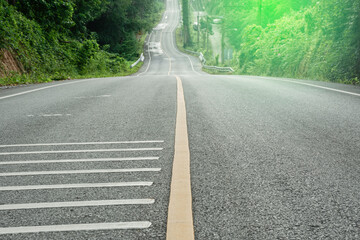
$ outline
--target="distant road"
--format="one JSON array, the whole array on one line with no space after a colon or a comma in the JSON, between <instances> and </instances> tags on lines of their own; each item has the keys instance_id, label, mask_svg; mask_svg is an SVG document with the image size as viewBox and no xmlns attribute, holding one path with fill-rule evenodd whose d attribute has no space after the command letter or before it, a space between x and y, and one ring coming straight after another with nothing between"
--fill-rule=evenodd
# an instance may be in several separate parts
<instances>
[{"instance_id":1,"label":"distant road","mask_svg":"<svg viewBox=\"0 0 360 240\"><path fill-rule=\"evenodd\" d=\"M360 239L360 88L347 85L301 80L247 76L215 76L204 73L197 58L183 54L175 46L174 32L180 19L178 0L169 0L162 21L149 35L145 53L146 60L140 71L132 76L55 82L0 90L0 239L166 239L168 210L173 169L174 151L179 151L178 164L186 160L186 147L190 149L191 196L194 228L184 228L194 232L197 239ZM177 133L182 138L175 141L175 128L182 124ZM189 205L174 211L181 215ZM179 113L181 106L186 107L186 112ZM177 200L187 200L180 194ZM178 239L190 239L179 234ZM180 82L183 87L183 96L179 88Z\"/></svg>"}]
</instances>

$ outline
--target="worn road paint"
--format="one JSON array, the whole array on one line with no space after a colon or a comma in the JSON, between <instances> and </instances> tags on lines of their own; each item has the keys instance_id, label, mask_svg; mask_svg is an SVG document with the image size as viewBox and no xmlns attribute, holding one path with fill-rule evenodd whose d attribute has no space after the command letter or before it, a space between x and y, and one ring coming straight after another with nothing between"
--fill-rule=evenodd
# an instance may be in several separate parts
<instances>
[{"instance_id":1,"label":"worn road paint","mask_svg":"<svg viewBox=\"0 0 360 240\"><path fill-rule=\"evenodd\" d=\"M110 95L101 95L97 96L88 96L76 97L73 98L77 99L84 99L99 98L107 98L112 96Z\"/></svg>"},{"instance_id":2,"label":"worn road paint","mask_svg":"<svg viewBox=\"0 0 360 240\"><path fill-rule=\"evenodd\" d=\"M187 127L185 102L181 79L177 76L177 108L175 140L175 149L172 173L170 197L168 212L167 233L167 240L194 240L194 232L192 210L192 201L190 175L190 154L189 149Z\"/></svg>"},{"instance_id":3,"label":"worn road paint","mask_svg":"<svg viewBox=\"0 0 360 240\"><path fill-rule=\"evenodd\" d=\"M72 84L78 83L86 81L90 81L94 79L84 79L86 80L81 80L68 82L54 85L44 87L31 90L18 93L6 96L0 97L0 100L4 99L21 95L38 91L50 88L61 86Z\"/></svg>"}]
</instances>

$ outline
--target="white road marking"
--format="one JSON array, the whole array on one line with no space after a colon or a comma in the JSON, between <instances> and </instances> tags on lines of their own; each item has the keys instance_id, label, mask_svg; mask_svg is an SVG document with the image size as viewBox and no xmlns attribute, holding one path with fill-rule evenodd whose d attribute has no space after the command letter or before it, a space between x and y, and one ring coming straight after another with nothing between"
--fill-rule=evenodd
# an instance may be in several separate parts
<instances>
[{"instance_id":1,"label":"white road marking","mask_svg":"<svg viewBox=\"0 0 360 240\"><path fill-rule=\"evenodd\" d=\"M71 114L41 114L36 116L41 117L56 117L67 116L71 116ZM35 115L26 115L29 117L35 117Z\"/></svg>"},{"instance_id":2,"label":"white road marking","mask_svg":"<svg viewBox=\"0 0 360 240\"><path fill-rule=\"evenodd\" d=\"M167 52L165 52L165 53L168 58L169 63L169 67L168 76L170 76L172 65L172 60L170 56L169 56ZM166 59L165 57L164 59Z\"/></svg>"},{"instance_id":3,"label":"white road marking","mask_svg":"<svg viewBox=\"0 0 360 240\"><path fill-rule=\"evenodd\" d=\"M89 159L70 159L50 160L38 160L18 161L8 161L0 162L0 165L6 165L25 164L44 164L51 163L49 164L56 163L68 163L87 162L107 162L126 161L133 161L152 160L159 160L159 157L136 157L132 158L109 158Z\"/></svg>"},{"instance_id":4,"label":"white road marking","mask_svg":"<svg viewBox=\"0 0 360 240\"><path fill-rule=\"evenodd\" d=\"M350 92L342 90L335 89L333 88L325 87L313 84L300 82L291 80L281 79L276 79L263 77L259 77L259 78L271 80L287 82L294 83L302 85L305 85L314 87L328 90L338 92L347 94L356 96L360 96L360 94L352 92Z\"/></svg>"},{"instance_id":5,"label":"white road marking","mask_svg":"<svg viewBox=\"0 0 360 240\"><path fill-rule=\"evenodd\" d=\"M39 116L46 117L52 117L63 116L63 114L43 114Z\"/></svg>"},{"instance_id":6,"label":"white road marking","mask_svg":"<svg viewBox=\"0 0 360 240\"><path fill-rule=\"evenodd\" d=\"M48 86L27 91L21 92L19 93L6 96L0 97L0 100L21 95L34 92L50 88L66 85L71 84L87 81L94 80L92 79L84 79L86 80L81 80L69 82L64 83L55 85Z\"/></svg>"},{"instance_id":7,"label":"white road marking","mask_svg":"<svg viewBox=\"0 0 360 240\"><path fill-rule=\"evenodd\" d=\"M88 96L74 97L74 98L78 99L82 99L97 98L107 98L112 96L110 95L102 95L98 96Z\"/></svg>"},{"instance_id":8,"label":"white road marking","mask_svg":"<svg viewBox=\"0 0 360 240\"><path fill-rule=\"evenodd\" d=\"M102 223L80 224L58 225L36 226L14 227L0 228L0 234L10 234L27 233L50 232L78 231L102 230L123 229L143 229L151 227L151 222L145 221L139 221L137 222L122 222Z\"/></svg>"},{"instance_id":9,"label":"white road marking","mask_svg":"<svg viewBox=\"0 0 360 240\"><path fill-rule=\"evenodd\" d=\"M204 75L198 72L194 69L193 63L190 57L186 54L180 51L179 51L177 47L175 47L175 45L174 41L176 41L175 38L172 37L171 40L172 45L174 50L176 51L181 55L182 55L188 58L189 61L192 69L193 71L194 72L199 75ZM172 29L171 34L172 32L172 36L174 36L174 32L176 28L176 26Z\"/></svg>"},{"instance_id":10,"label":"white road marking","mask_svg":"<svg viewBox=\"0 0 360 240\"><path fill-rule=\"evenodd\" d=\"M26 144L22 144L4 145L0 145L0 148L9 147L24 147L43 146L56 146L75 145L98 145L117 144L131 144L150 143L164 143L164 141L162 140L150 140L148 141L125 141L105 142L83 142L63 143L46 143Z\"/></svg>"},{"instance_id":11,"label":"white road marking","mask_svg":"<svg viewBox=\"0 0 360 240\"><path fill-rule=\"evenodd\" d=\"M18 155L37 154L48 154L67 153L82 153L101 152L118 152L137 151L160 151L164 149L162 148L130 148L126 149L102 149L82 150L70 150L50 151L41 151L21 152L1 152L0 155Z\"/></svg>"},{"instance_id":12,"label":"white road marking","mask_svg":"<svg viewBox=\"0 0 360 240\"><path fill-rule=\"evenodd\" d=\"M104 200L86 201L82 201L60 202L48 202L34 203L16 204L12 204L0 205L0 210L10 210L29 209L52 208L75 207L99 206L122 205L137 205L152 204L156 201L153 199L123 199L121 200Z\"/></svg>"},{"instance_id":13,"label":"white road marking","mask_svg":"<svg viewBox=\"0 0 360 240\"><path fill-rule=\"evenodd\" d=\"M104 169L84 170L76 170L56 171L47 171L17 172L10 172L0 173L0 177L13 176L25 176L46 175L51 175L72 174L83 174L104 173L121 173L142 172L157 172L161 171L161 168L130 168L126 169Z\"/></svg>"},{"instance_id":14,"label":"white road marking","mask_svg":"<svg viewBox=\"0 0 360 240\"><path fill-rule=\"evenodd\" d=\"M12 191L27 190L31 190L52 189L60 189L81 188L92 188L113 187L120 187L141 186L150 186L154 183L152 182L111 182L107 183L87 183L71 184L67 184L45 185L36 185L14 186L8 186L0 187L0 191Z\"/></svg>"},{"instance_id":15,"label":"white road marking","mask_svg":"<svg viewBox=\"0 0 360 240\"><path fill-rule=\"evenodd\" d=\"M148 46L148 50L149 60L148 65L145 71L141 73L140 73L136 76L140 76L142 74L146 73L148 70L151 64L151 59L152 61L151 54L151 53L149 49L150 42L149 42L151 39L151 35L152 37L153 32L151 32L148 39L148 44L147 42Z\"/></svg>"},{"instance_id":16,"label":"white road marking","mask_svg":"<svg viewBox=\"0 0 360 240\"><path fill-rule=\"evenodd\" d=\"M168 58L169 60L169 67L168 76L170 76L172 65L171 58L165 50L165 49L162 50ZM164 27L160 34L160 45L161 47L161 43L163 34L165 27Z\"/></svg>"}]
</instances>

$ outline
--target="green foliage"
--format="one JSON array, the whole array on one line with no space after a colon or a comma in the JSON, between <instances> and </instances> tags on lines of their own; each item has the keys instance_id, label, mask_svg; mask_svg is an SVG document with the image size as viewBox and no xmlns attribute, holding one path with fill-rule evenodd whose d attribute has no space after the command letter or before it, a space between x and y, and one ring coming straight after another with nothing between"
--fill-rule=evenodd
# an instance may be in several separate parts
<instances>
[{"instance_id":1,"label":"green foliage","mask_svg":"<svg viewBox=\"0 0 360 240\"><path fill-rule=\"evenodd\" d=\"M88 24L88 28L97 34L100 45L110 45L110 52L117 53L126 58L127 59L133 59L138 57L141 47L137 35L142 32L151 30L154 24L159 20L161 11L163 7L160 0L144 0L140 1L136 0L109 0L109 2L104 13L98 18Z\"/></svg>"},{"instance_id":2,"label":"green foliage","mask_svg":"<svg viewBox=\"0 0 360 240\"><path fill-rule=\"evenodd\" d=\"M74 4L74 13L72 18L75 24L71 29L72 32L76 37L81 38L86 38L89 33L87 26L89 22L93 21L99 17L105 12L108 2L109 1L99 0L73 0Z\"/></svg>"},{"instance_id":3,"label":"green foliage","mask_svg":"<svg viewBox=\"0 0 360 240\"><path fill-rule=\"evenodd\" d=\"M40 26L35 22L28 19L21 14L16 11L14 7L8 5L5 1L1 0L0 16L0 20L2 24L0 26L0 48L6 48L16 53L17 57L22 63L26 72L36 70L36 66L41 60L41 53L45 53L47 48L46 43L43 32ZM34 49L41 45L44 48L39 49L39 52Z\"/></svg>"},{"instance_id":4,"label":"green foliage","mask_svg":"<svg viewBox=\"0 0 360 240\"><path fill-rule=\"evenodd\" d=\"M85 68L93 58L95 55L99 50L99 46L95 40L87 40L83 42L77 53L77 58L76 60L78 68L81 72L84 72Z\"/></svg>"},{"instance_id":5,"label":"green foliage","mask_svg":"<svg viewBox=\"0 0 360 240\"><path fill-rule=\"evenodd\" d=\"M211 0L206 8L216 14L223 15L224 19L223 28L231 46L235 49L237 58L237 66L233 66L240 73L249 74L308 78L339 82L357 83L360 76L360 1L350 0L307 0L303 1L293 0L259 0L255 1L247 0L240 1L236 0Z\"/></svg>"},{"instance_id":6,"label":"green foliage","mask_svg":"<svg viewBox=\"0 0 360 240\"><path fill-rule=\"evenodd\" d=\"M190 29L189 11L189 1L187 0L182 0L182 7L183 25L183 29L184 47L191 46L192 42L191 40Z\"/></svg>"},{"instance_id":7,"label":"green foliage","mask_svg":"<svg viewBox=\"0 0 360 240\"><path fill-rule=\"evenodd\" d=\"M25 15L29 20L34 20L41 25L44 30L49 31L53 30L58 31L63 31L67 29L73 25L72 17L74 10L73 8L74 4L72 1L66 0L16 0L15 3L16 9Z\"/></svg>"},{"instance_id":8,"label":"green foliage","mask_svg":"<svg viewBox=\"0 0 360 240\"><path fill-rule=\"evenodd\" d=\"M97 76L124 75L136 71L138 67L130 69L130 61L138 57L142 50L143 38L144 33L152 28L154 24L159 18L163 6L159 0L144 0L140 1L130 0L18 0L9 1L0 0L0 50L6 49L14 56L21 67L23 72L0 72L4 76L0 77L0 85L29 83L74 78Z\"/></svg>"}]
</instances>

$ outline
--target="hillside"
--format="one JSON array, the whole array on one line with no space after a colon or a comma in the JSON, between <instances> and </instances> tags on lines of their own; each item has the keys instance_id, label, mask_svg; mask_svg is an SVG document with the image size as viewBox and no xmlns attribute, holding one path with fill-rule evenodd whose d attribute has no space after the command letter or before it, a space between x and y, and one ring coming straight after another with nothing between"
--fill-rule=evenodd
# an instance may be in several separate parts
<instances>
[{"instance_id":1,"label":"hillside","mask_svg":"<svg viewBox=\"0 0 360 240\"><path fill-rule=\"evenodd\" d=\"M212 0L206 1L196 0L203 3L209 16L221 16L222 22L218 25L226 40L225 49L230 49L234 52L232 60L225 61L224 65L231 66L240 74L260 75L284 77L305 78L336 82L359 84L360 76L360 2L352 0L307 0L303 1L293 0L259 0L255 1L245 0L241 1L235 0Z\"/></svg>"},{"instance_id":2,"label":"hillside","mask_svg":"<svg viewBox=\"0 0 360 240\"><path fill-rule=\"evenodd\" d=\"M7 0L0 0L0 85L4 85L42 82L72 78L103 76L126 75L136 71L136 69L130 69L130 64L140 56L145 35L159 19L163 8L163 0L146 0L142 1L130 0L92 0L88 1L82 0L61 0L55 1L45 0L21 0L15 1Z\"/></svg>"}]
</instances>

